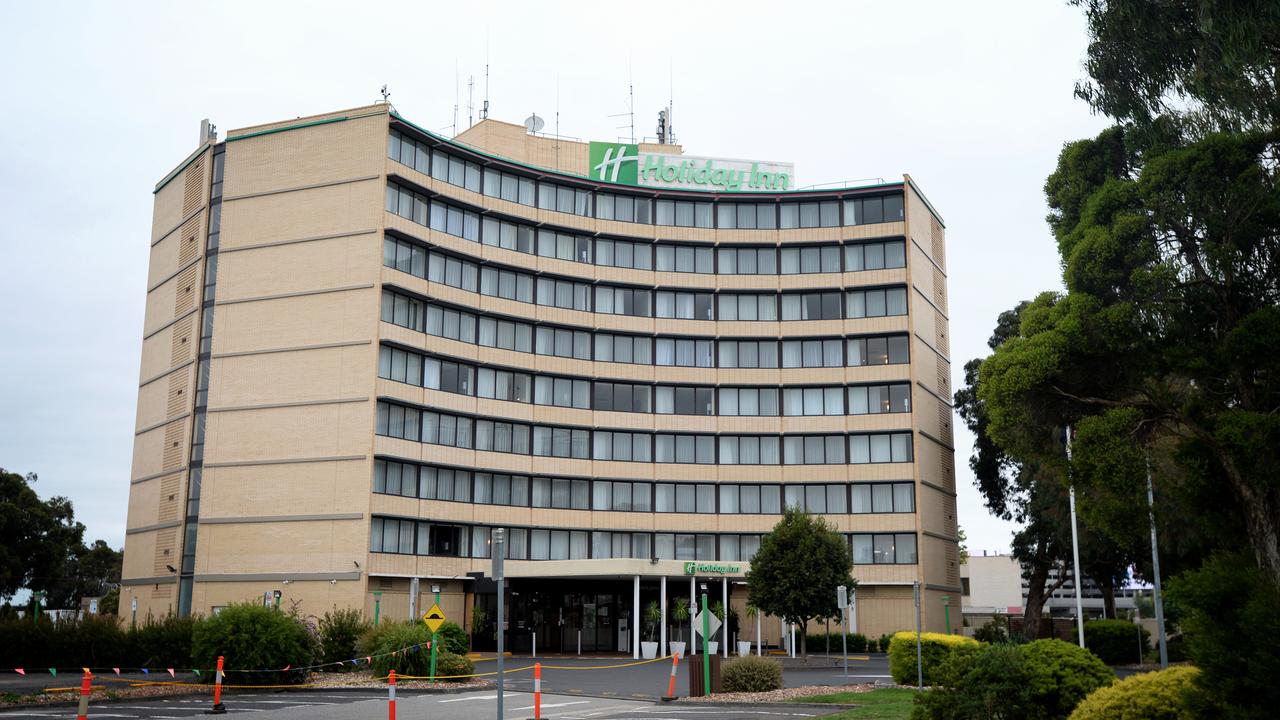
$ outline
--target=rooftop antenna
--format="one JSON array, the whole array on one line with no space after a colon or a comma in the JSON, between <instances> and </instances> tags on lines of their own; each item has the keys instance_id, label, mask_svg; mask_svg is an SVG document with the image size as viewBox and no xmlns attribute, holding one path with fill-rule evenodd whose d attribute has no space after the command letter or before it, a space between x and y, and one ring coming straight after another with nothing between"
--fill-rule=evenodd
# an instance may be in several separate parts
<instances>
[{"instance_id":1,"label":"rooftop antenna","mask_svg":"<svg viewBox=\"0 0 1280 720\"><path fill-rule=\"evenodd\" d=\"M629 133L630 143L634 144L636 142L635 137L634 102L634 88L631 76L631 71L629 66L629 89L628 112L624 113L610 115L609 117L629 117L629 125L616 126L618 129L629 128Z\"/></svg>"},{"instance_id":2,"label":"rooftop antenna","mask_svg":"<svg viewBox=\"0 0 1280 720\"><path fill-rule=\"evenodd\" d=\"M673 116L673 62L669 57L669 96L666 121L667 134L670 144L675 144L676 141L674 133Z\"/></svg>"},{"instance_id":3,"label":"rooftop antenna","mask_svg":"<svg viewBox=\"0 0 1280 720\"><path fill-rule=\"evenodd\" d=\"M473 102L474 90L474 76L469 76L468 87L468 127L473 126L474 112L474 106Z\"/></svg>"},{"instance_id":4,"label":"rooftop antenna","mask_svg":"<svg viewBox=\"0 0 1280 720\"><path fill-rule=\"evenodd\" d=\"M386 84L383 84L380 90L380 93L382 97L382 102L387 105L389 102L390 93Z\"/></svg>"},{"instance_id":5,"label":"rooftop antenna","mask_svg":"<svg viewBox=\"0 0 1280 720\"><path fill-rule=\"evenodd\" d=\"M527 117L523 123L528 133L537 135L536 134L541 131L545 124L544 120L534 113Z\"/></svg>"},{"instance_id":6,"label":"rooftop antenna","mask_svg":"<svg viewBox=\"0 0 1280 720\"><path fill-rule=\"evenodd\" d=\"M560 139L560 112L559 108L560 90L560 81L557 73L556 100L555 127L555 165L558 170L560 167L559 161Z\"/></svg>"},{"instance_id":7,"label":"rooftop antenna","mask_svg":"<svg viewBox=\"0 0 1280 720\"><path fill-rule=\"evenodd\" d=\"M485 77L485 91L483 105L481 111L481 120L487 119L489 114L489 81L490 77L489 64L489 41L488 32L486 32L486 54Z\"/></svg>"}]
</instances>

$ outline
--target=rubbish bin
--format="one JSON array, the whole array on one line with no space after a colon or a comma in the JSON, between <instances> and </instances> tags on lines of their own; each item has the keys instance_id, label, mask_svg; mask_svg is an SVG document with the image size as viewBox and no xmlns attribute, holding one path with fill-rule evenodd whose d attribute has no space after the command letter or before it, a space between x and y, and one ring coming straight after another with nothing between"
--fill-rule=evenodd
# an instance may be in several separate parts
<instances>
[{"instance_id":1,"label":"rubbish bin","mask_svg":"<svg viewBox=\"0 0 1280 720\"><path fill-rule=\"evenodd\" d=\"M689 674L689 697L698 697L722 692L720 668L722 658L718 655L699 654L690 658L687 665ZM710 670L711 692L707 693L704 687L703 663L710 659Z\"/></svg>"}]
</instances>

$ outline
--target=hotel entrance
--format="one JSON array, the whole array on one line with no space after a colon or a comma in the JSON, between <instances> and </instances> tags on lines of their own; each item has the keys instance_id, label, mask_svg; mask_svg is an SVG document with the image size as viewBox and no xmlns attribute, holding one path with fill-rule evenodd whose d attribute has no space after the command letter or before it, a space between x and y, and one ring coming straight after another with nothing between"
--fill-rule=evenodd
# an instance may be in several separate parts
<instances>
[{"instance_id":1,"label":"hotel entrance","mask_svg":"<svg viewBox=\"0 0 1280 720\"><path fill-rule=\"evenodd\" d=\"M508 579L506 647L513 653L532 652L535 633L538 653L631 653L633 587L631 582L606 580L550 580L526 578ZM480 591L475 597L476 606L483 608L484 627L474 640L475 650L491 651L496 649L497 593ZM642 605L657 598L657 586L650 588L642 584Z\"/></svg>"}]
</instances>

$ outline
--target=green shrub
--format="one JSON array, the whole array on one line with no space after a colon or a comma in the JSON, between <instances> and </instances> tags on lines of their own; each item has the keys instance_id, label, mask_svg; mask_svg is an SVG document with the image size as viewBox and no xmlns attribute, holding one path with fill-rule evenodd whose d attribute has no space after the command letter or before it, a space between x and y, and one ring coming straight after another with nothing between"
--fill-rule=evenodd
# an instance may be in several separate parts
<instances>
[{"instance_id":1,"label":"green shrub","mask_svg":"<svg viewBox=\"0 0 1280 720\"><path fill-rule=\"evenodd\" d=\"M726 692L763 692L782 688L782 669L781 664L773 660L755 656L747 656L728 660L721 668L722 689Z\"/></svg>"},{"instance_id":2,"label":"green shrub","mask_svg":"<svg viewBox=\"0 0 1280 720\"><path fill-rule=\"evenodd\" d=\"M831 653L839 653L841 650L842 634L837 632L828 634L824 633L807 634L807 647L812 652L827 652L828 646ZM868 640L866 636L858 633L850 633L842 638L847 642L847 650L851 653L860 653L868 651ZM876 641L872 641L873 646Z\"/></svg>"},{"instance_id":3,"label":"green shrub","mask_svg":"<svg viewBox=\"0 0 1280 720\"><path fill-rule=\"evenodd\" d=\"M1024 645L1007 643L987 646L958 645L935 671L938 687L918 697L913 717L937 720L977 720L995 719L1064 720L1078 703L1091 692L1114 681L1114 675L1099 659L1075 645L1056 640L1040 640Z\"/></svg>"},{"instance_id":4,"label":"green shrub","mask_svg":"<svg viewBox=\"0 0 1280 720\"><path fill-rule=\"evenodd\" d=\"M1025 661L1024 668L1030 691L1044 718L1066 718L1080 701L1096 689L1112 684L1115 680L1115 674L1096 656L1075 644L1053 639L1042 639L1021 646Z\"/></svg>"},{"instance_id":5,"label":"green shrub","mask_svg":"<svg viewBox=\"0 0 1280 720\"><path fill-rule=\"evenodd\" d=\"M1179 666L1156 672L1137 674L1109 686L1101 688L1088 695L1075 709L1070 716L1070 720L1192 720L1196 715L1191 708L1196 691L1195 680L1200 671L1190 666Z\"/></svg>"},{"instance_id":6,"label":"green shrub","mask_svg":"<svg viewBox=\"0 0 1280 720\"><path fill-rule=\"evenodd\" d=\"M891 645L892 636L888 634L882 634L877 640L868 642L868 652L875 652L888 653Z\"/></svg>"},{"instance_id":7,"label":"green shrub","mask_svg":"<svg viewBox=\"0 0 1280 720\"><path fill-rule=\"evenodd\" d=\"M939 686L916 697L912 717L917 719L954 720L1012 720L1033 717L1037 711L1025 677L1025 660L1021 647L1013 644L996 644L984 647L960 646L944 661L938 671Z\"/></svg>"},{"instance_id":8,"label":"green shrub","mask_svg":"<svg viewBox=\"0 0 1280 720\"><path fill-rule=\"evenodd\" d=\"M464 656L448 652L440 652L437 657L437 677L446 682L465 682L469 676L475 674L475 667L473 661Z\"/></svg>"},{"instance_id":9,"label":"green shrub","mask_svg":"<svg viewBox=\"0 0 1280 720\"><path fill-rule=\"evenodd\" d=\"M957 647L978 647L979 643L975 640L963 636L938 633L921 633L921 656L923 668L923 680L926 685L933 685L938 683L938 670ZM906 685L914 685L917 681L917 661L916 632L903 631L893 634L888 647L890 672L895 682Z\"/></svg>"},{"instance_id":10,"label":"green shrub","mask_svg":"<svg viewBox=\"0 0 1280 720\"><path fill-rule=\"evenodd\" d=\"M359 641L359 655L373 657L372 670L378 676L385 676L394 668L399 675L426 677L430 674L430 650L428 646L432 633L422 622L384 622L366 632ZM441 643L437 650L436 676L467 675L474 672L474 664L463 655L449 651L451 641L457 647L452 630L446 636L446 627L450 625L460 631L457 625L446 622L441 628Z\"/></svg>"},{"instance_id":11,"label":"green shrub","mask_svg":"<svg viewBox=\"0 0 1280 720\"><path fill-rule=\"evenodd\" d=\"M191 639L192 661L200 668L214 668L218 656L224 656L227 668L246 672L227 671L228 682L242 684L270 684L300 682L305 679L305 672L296 669L314 663L314 644L306 626L296 617L252 602L229 605L216 614L196 622ZM267 670L279 672L249 672L253 670ZM285 672L284 667L296 668Z\"/></svg>"},{"instance_id":12,"label":"green shrub","mask_svg":"<svg viewBox=\"0 0 1280 720\"><path fill-rule=\"evenodd\" d=\"M469 650L469 638L463 629L458 625L452 622L445 622L439 627L438 636L441 645L440 649L458 655L465 655Z\"/></svg>"},{"instance_id":13,"label":"green shrub","mask_svg":"<svg viewBox=\"0 0 1280 720\"><path fill-rule=\"evenodd\" d=\"M1110 665L1139 663L1149 646L1149 632L1139 625L1123 620L1113 619L1089 620L1084 625L1085 644L1088 650Z\"/></svg>"},{"instance_id":14,"label":"green shrub","mask_svg":"<svg viewBox=\"0 0 1280 720\"><path fill-rule=\"evenodd\" d=\"M203 665L195 662L193 651L194 632L199 619L191 616L185 617L170 615L158 620L148 617L144 623L130 630L126 636L128 660L121 660L125 665L139 667L181 667L187 665L212 668L214 665Z\"/></svg>"},{"instance_id":15,"label":"green shrub","mask_svg":"<svg viewBox=\"0 0 1280 720\"><path fill-rule=\"evenodd\" d=\"M149 619L141 626L125 629L114 616L89 616L81 620L33 623L29 618L24 621L14 616L0 620L0 667L96 666L101 667L191 667L191 637L194 621L189 618L166 617L160 620Z\"/></svg>"},{"instance_id":16,"label":"green shrub","mask_svg":"<svg viewBox=\"0 0 1280 720\"><path fill-rule=\"evenodd\" d=\"M1169 584L1169 598L1183 610L1187 654L1201 672L1194 682L1203 690L1208 716L1237 719L1272 718L1280 707L1280 652L1276 651L1275 638L1280 637L1280 589L1259 570L1251 553L1214 555L1199 568L1172 578Z\"/></svg>"},{"instance_id":17,"label":"green shrub","mask_svg":"<svg viewBox=\"0 0 1280 720\"><path fill-rule=\"evenodd\" d=\"M321 661L325 663L333 663L338 665L338 669L349 669L353 667L348 662L357 656L357 644L360 638L371 626L360 611L354 608L342 609L335 609L324 614L319 623L321 646Z\"/></svg>"},{"instance_id":18,"label":"green shrub","mask_svg":"<svg viewBox=\"0 0 1280 720\"><path fill-rule=\"evenodd\" d=\"M1003 643L1016 641L1017 636L1010 631L1008 615L998 615L990 621L975 629L973 637L980 642L991 643Z\"/></svg>"}]
</instances>

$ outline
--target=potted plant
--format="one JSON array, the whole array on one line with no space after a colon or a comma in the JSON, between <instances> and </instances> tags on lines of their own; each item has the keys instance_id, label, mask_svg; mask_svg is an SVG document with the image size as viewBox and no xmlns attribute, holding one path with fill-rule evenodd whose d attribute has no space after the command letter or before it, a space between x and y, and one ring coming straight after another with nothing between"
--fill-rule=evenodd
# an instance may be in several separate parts
<instances>
[{"instance_id":1,"label":"potted plant","mask_svg":"<svg viewBox=\"0 0 1280 720\"><path fill-rule=\"evenodd\" d=\"M658 602L654 600L649 602L643 609L643 619L645 623L647 640L641 643L641 651L643 659L653 659L657 657L658 643L654 638L658 624L662 618L662 612Z\"/></svg>"},{"instance_id":2,"label":"potted plant","mask_svg":"<svg viewBox=\"0 0 1280 720\"><path fill-rule=\"evenodd\" d=\"M753 618L756 622L756 633L757 655L762 654L762 639L760 623L760 610L749 599L746 605L746 611L748 618ZM750 642L746 642L747 655L750 653ZM742 643L739 641L739 651L742 655Z\"/></svg>"},{"instance_id":3,"label":"potted plant","mask_svg":"<svg viewBox=\"0 0 1280 720\"><path fill-rule=\"evenodd\" d=\"M670 616L675 624L675 635L681 639L668 642L670 655L680 654L682 658L685 657L686 644L683 640L683 627L689 620L690 616L688 602L683 598L676 598L671 605Z\"/></svg>"},{"instance_id":4,"label":"potted plant","mask_svg":"<svg viewBox=\"0 0 1280 720\"><path fill-rule=\"evenodd\" d=\"M480 635L487 621L487 612L483 606L477 605L472 606L471 624L471 641L470 646L473 650L477 648L476 640Z\"/></svg>"}]
</instances>

